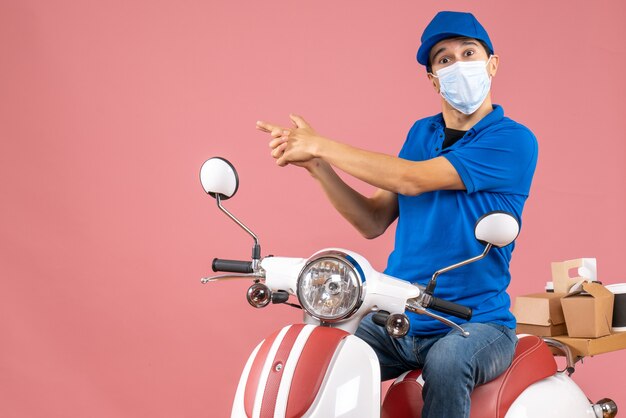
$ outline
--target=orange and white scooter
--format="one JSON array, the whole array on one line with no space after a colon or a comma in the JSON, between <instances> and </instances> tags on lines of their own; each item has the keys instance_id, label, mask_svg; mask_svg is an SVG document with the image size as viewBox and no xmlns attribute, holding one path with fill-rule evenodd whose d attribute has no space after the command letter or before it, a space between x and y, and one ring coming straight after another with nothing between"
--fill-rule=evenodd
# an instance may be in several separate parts
<instances>
[{"instance_id":1,"label":"orange and white scooter","mask_svg":"<svg viewBox=\"0 0 626 418\"><path fill-rule=\"evenodd\" d=\"M254 238L251 261L213 259L213 270L228 273L202 279L203 283L244 278L253 282L247 293L247 301L258 309L273 303L284 303L303 309L304 323L285 326L263 340L254 350L245 364L233 402L232 417L401 417L421 417L423 379L419 370L407 372L395 381L381 406L381 387L379 363L373 349L354 334L361 320L370 313L374 313L374 321L386 329L391 336L401 338L407 334L410 325L405 310L430 316L467 335L462 327L435 312L440 312L467 320L471 319L472 309L432 296L432 285L425 288L375 271L364 257L351 251L337 248L324 249L307 258L262 257L258 237L224 207L221 202L235 195L239 180L234 167L225 159L214 157L203 163L200 175L204 190L216 199L218 208ZM574 371L574 363L568 348L556 341L521 335L512 365L498 378L475 389L472 395L471 417L542 418L589 418L614 417L618 411L615 403L608 398L592 404L569 376ZM518 236L519 224L511 214L493 211L476 221L475 238L486 244L483 253L435 272L431 284L441 274L487 257L491 248L509 245ZM563 352L567 359L567 368L559 372L548 344ZM296 296L299 304L289 301Z\"/></svg>"}]
</instances>

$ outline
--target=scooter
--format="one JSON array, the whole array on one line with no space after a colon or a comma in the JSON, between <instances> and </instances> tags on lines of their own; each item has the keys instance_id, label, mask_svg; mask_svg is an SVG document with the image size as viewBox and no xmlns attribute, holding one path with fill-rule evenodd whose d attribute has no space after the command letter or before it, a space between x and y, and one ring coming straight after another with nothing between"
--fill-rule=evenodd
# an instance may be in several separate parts
<instances>
[{"instance_id":1,"label":"scooter","mask_svg":"<svg viewBox=\"0 0 626 418\"><path fill-rule=\"evenodd\" d=\"M426 286L416 285L375 271L365 258L351 251L338 248L324 249L307 258L262 256L258 237L221 204L236 193L239 183L237 172L231 163L221 157L213 157L201 165L200 178L205 192L216 199L218 208L254 239L251 261L214 259L212 265L213 271L227 273L201 279L202 283L239 279L251 280L252 284L247 292L247 300L255 309L281 303L303 309L304 323L285 326L263 340L253 351L244 367L233 402L231 417L421 417L423 380L420 370L405 372L392 384L381 407L380 365L372 347L354 335L361 320L371 312L375 323L385 328L391 337L401 338L407 334L410 325L405 311L428 315L468 336L464 328L439 314L443 313L469 321L473 312L470 308L432 296L439 275L485 258L493 247L503 247L513 242L519 233L519 224L514 216L503 212L491 212L478 219L475 228L475 236L485 247L483 253L436 271ZM471 398L471 417L540 418L604 418L617 416L617 405L609 398L592 404L570 377L576 368L569 347L557 341L529 335L520 335L512 365L499 377L474 389ZM568 363L564 370L558 371L552 350L562 353ZM299 303L290 302L295 297Z\"/></svg>"}]
</instances>

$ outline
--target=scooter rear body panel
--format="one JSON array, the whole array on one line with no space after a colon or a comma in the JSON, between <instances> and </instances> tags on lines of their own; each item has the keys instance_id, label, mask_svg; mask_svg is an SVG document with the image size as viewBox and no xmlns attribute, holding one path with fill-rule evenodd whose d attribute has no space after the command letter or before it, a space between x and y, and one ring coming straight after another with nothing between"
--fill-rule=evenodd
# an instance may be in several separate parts
<instances>
[{"instance_id":1,"label":"scooter rear body panel","mask_svg":"<svg viewBox=\"0 0 626 418\"><path fill-rule=\"evenodd\" d=\"M537 382L529 386L513 403L504 418L552 418L556 417L581 418L596 418L593 408L586 396L573 380L564 373L557 373L557 374Z\"/></svg>"}]
</instances>

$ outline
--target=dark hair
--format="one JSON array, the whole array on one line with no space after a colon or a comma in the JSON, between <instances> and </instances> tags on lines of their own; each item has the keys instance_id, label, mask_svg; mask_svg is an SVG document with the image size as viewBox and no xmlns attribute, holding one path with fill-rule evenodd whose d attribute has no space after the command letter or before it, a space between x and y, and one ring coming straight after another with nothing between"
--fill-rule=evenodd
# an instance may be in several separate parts
<instances>
[{"instance_id":1,"label":"dark hair","mask_svg":"<svg viewBox=\"0 0 626 418\"><path fill-rule=\"evenodd\" d=\"M493 53L484 41L478 39L472 38L470 38L476 40L483 48L488 55ZM430 55L429 54L428 63L426 69L428 73L432 73L432 67L430 59ZM456 37L454 38L446 38L449 39L455 39ZM460 37L458 38L462 38L464 37Z\"/></svg>"}]
</instances>

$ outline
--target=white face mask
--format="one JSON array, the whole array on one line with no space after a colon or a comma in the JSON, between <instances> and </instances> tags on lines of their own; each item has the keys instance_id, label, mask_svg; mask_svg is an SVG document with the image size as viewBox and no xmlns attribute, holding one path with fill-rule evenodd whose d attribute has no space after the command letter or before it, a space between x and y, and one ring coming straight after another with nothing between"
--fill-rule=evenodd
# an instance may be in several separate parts
<instances>
[{"instance_id":1,"label":"white face mask","mask_svg":"<svg viewBox=\"0 0 626 418\"><path fill-rule=\"evenodd\" d=\"M458 61L452 65L441 69L437 71L437 75L431 74L435 77L439 79L440 87L440 93L449 104L454 108L464 114L469 115L475 112L482 104L486 98L490 90L491 84L491 78L488 73L486 67L491 57L486 61Z\"/></svg>"}]
</instances>

